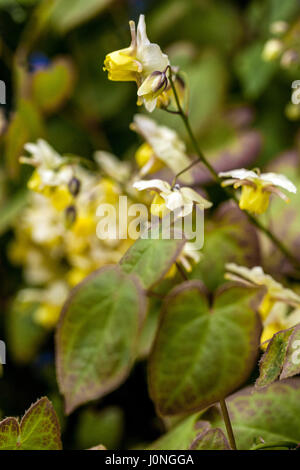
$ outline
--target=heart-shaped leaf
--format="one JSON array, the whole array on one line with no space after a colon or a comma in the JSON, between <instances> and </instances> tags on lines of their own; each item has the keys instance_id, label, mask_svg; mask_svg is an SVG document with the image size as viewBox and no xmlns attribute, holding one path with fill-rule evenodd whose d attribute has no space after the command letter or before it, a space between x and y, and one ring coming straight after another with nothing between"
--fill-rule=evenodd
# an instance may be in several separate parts
<instances>
[{"instance_id":1,"label":"heart-shaped leaf","mask_svg":"<svg viewBox=\"0 0 300 470\"><path fill-rule=\"evenodd\" d=\"M250 449L254 444L264 442L269 445L280 442L294 442L296 446L300 441L300 402L299 398L300 388L300 379L298 378L275 383L263 389L255 391L254 387L248 387L241 391L233 395L226 400L236 441L237 447L240 450ZM220 427L225 433L225 427L220 413L211 422L212 427ZM201 417L205 420L205 414Z\"/></svg>"},{"instance_id":2,"label":"heart-shaped leaf","mask_svg":"<svg viewBox=\"0 0 300 470\"><path fill-rule=\"evenodd\" d=\"M66 400L66 410L69 414L79 405L102 396L114 389L126 378L135 357L140 330L145 314L145 299L141 288L138 279L123 273L119 266L102 268L87 278L73 290L63 309L57 330L56 341L57 372L60 389Z\"/></svg>"},{"instance_id":3,"label":"heart-shaped leaf","mask_svg":"<svg viewBox=\"0 0 300 470\"><path fill-rule=\"evenodd\" d=\"M151 287L164 277L178 257L183 248L185 241L184 239L174 239L176 238L166 239L162 238L160 229L158 225L157 239L150 235L147 239L141 238L136 241L120 261L120 266L125 273L131 273L136 275L140 280L144 288L148 289Z\"/></svg>"},{"instance_id":4,"label":"heart-shaped leaf","mask_svg":"<svg viewBox=\"0 0 300 470\"><path fill-rule=\"evenodd\" d=\"M60 426L54 409L50 401L45 397L39 400L34 404L30 408L25 414L20 422L15 418L7 418L0 423L0 450L62 450L62 445L60 435Z\"/></svg>"},{"instance_id":5,"label":"heart-shaped leaf","mask_svg":"<svg viewBox=\"0 0 300 470\"><path fill-rule=\"evenodd\" d=\"M259 349L260 321L251 304L255 301L257 290L240 287L231 287L221 293L216 298L212 307L208 304L208 300L203 292L202 283L195 281L189 281L175 288L166 299L160 325L150 359L149 371L150 393L159 413L163 415L171 415L183 413L203 408L225 397L242 384L248 377L254 365Z\"/></svg>"}]
</instances>

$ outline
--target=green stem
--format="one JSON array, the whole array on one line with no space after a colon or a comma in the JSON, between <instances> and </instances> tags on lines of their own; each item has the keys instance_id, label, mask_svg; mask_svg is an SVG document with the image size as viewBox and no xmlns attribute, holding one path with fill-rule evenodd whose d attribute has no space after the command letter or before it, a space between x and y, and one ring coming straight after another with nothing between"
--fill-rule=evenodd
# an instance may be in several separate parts
<instances>
[{"instance_id":1,"label":"green stem","mask_svg":"<svg viewBox=\"0 0 300 470\"><path fill-rule=\"evenodd\" d=\"M223 418L226 428L229 441L232 450L237 450L235 439L228 411L225 399L221 399L220 402L221 409Z\"/></svg>"},{"instance_id":2,"label":"green stem","mask_svg":"<svg viewBox=\"0 0 300 470\"><path fill-rule=\"evenodd\" d=\"M176 183L177 179L184 173L200 162L202 162L209 171L215 180L221 187L228 197L234 200L237 205L239 204L237 197L229 189L222 186L222 180L203 154L199 146L190 124L188 117L181 106L173 80L171 68L169 71L169 79L175 99L179 114L183 122L195 150L198 156L199 157L183 170L176 174L172 184L172 188ZM281 251L296 269L300 270L300 263L292 254L284 244L267 228L258 220L246 211L245 213L249 221L253 224L270 239L275 246Z\"/></svg>"}]
</instances>

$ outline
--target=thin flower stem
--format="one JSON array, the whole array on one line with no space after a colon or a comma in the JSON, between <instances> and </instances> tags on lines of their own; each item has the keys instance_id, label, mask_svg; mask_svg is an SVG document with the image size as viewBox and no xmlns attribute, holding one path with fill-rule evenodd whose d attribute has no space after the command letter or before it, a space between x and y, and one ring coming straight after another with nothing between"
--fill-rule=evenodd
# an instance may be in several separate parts
<instances>
[{"instance_id":1,"label":"thin flower stem","mask_svg":"<svg viewBox=\"0 0 300 470\"><path fill-rule=\"evenodd\" d=\"M221 399L220 402L221 409L223 418L226 428L229 441L232 450L237 450L235 439L230 419L225 399Z\"/></svg>"},{"instance_id":2,"label":"thin flower stem","mask_svg":"<svg viewBox=\"0 0 300 470\"><path fill-rule=\"evenodd\" d=\"M174 263L176 264L177 269L185 282L186 280L187 282L188 278L184 270L178 262Z\"/></svg>"},{"instance_id":3,"label":"thin flower stem","mask_svg":"<svg viewBox=\"0 0 300 470\"><path fill-rule=\"evenodd\" d=\"M200 162L202 162L209 171L215 180L221 187L228 197L234 200L237 205L240 203L234 193L227 188L222 186L222 181L218 174L207 160L199 146L190 124L188 116L184 111L180 103L175 86L173 81L171 69L169 67L169 80L171 85L178 111L195 150L198 156L199 157L183 170L176 174L172 184L172 188L176 183L177 179L184 173ZM274 233L263 225L252 215L245 211L245 213L249 221L254 225L270 239L274 245L278 248L297 270L300 270L300 263L292 254L286 246L278 239Z\"/></svg>"}]
</instances>

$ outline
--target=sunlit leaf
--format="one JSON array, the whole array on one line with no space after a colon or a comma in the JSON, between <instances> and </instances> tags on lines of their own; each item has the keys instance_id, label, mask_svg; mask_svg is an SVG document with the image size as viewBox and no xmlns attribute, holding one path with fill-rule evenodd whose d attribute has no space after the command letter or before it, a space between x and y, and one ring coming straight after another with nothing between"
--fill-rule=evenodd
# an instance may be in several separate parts
<instances>
[{"instance_id":1,"label":"sunlit leaf","mask_svg":"<svg viewBox=\"0 0 300 470\"><path fill-rule=\"evenodd\" d=\"M60 426L56 414L50 401L45 397L39 400L34 404L30 408L25 414L20 422L15 418L7 418L0 423L0 450L62 450L62 445L60 435Z\"/></svg>"}]
</instances>

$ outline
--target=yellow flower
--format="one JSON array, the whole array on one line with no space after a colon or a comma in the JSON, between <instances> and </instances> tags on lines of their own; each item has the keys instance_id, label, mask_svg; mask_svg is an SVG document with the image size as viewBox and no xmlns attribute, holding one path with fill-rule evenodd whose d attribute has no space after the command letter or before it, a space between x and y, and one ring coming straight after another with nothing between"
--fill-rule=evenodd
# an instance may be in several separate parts
<instances>
[{"instance_id":1,"label":"yellow flower","mask_svg":"<svg viewBox=\"0 0 300 470\"><path fill-rule=\"evenodd\" d=\"M34 318L36 322L37 323L42 326L46 329L53 329L56 324L59 318L61 310L61 306L54 305L48 304L43 304L35 311Z\"/></svg>"},{"instance_id":2,"label":"yellow flower","mask_svg":"<svg viewBox=\"0 0 300 470\"><path fill-rule=\"evenodd\" d=\"M143 177L147 174L152 173L155 167L159 169L160 165L168 167L175 174L179 173L190 165L191 161L187 154L185 143L178 137L177 133L165 126L159 126L155 121L144 115L138 114L134 116L134 120L130 127L144 138L148 145L144 144L138 151L139 152L136 156L138 163L141 168L140 176ZM179 180L187 184L192 183L193 179L192 171L188 170L181 175ZM159 162L159 166L154 165Z\"/></svg>"},{"instance_id":3,"label":"yellow flower","mask_svg":"<svg viewBox=\"0 0 300 470\"><path fill-rule=\"evenodd\" d=\"M275 194L287 202L289 202L289 200L285 194L277 188L282 188L292 193L296 193L297 189L291 181L283 175L272 173L266 173L260 174L254 171L250 171L243 169L239 169L231 171L219 173L219 177L230 178L223 183L223 186L232 185L236 188L242 187L241 198L240 196L239 206L242 210L246 210L252 213L261 214L267 210L271 194Z\"/></svg>"},{"instance_id":4,"label":"yellow flower","mask_svg":"<svg viewBox=\"0 0 300 470\"><path fill-rule=\"evenodd\" d=\"M137 163L139 167L144 169L144 174L148 173L149 174L154 173L158 171L164 167L164 163L157 159L151 146L146 142L140 146L136 152L135 157Z\"/></svg>"},{"instance_id":5,"label":"yellow flower","mask_svg":"<svg viewBox=\"0 0 300 470\"><path fill-rule=\"evenodd\" d=\"M274 306L278 301L289 305L296 306L300 306L300 296L299 296L291 290L286 288L276 281L269 275L265 274L262 268L259 265L250 269L246 267L240 266L233 263L226 264L226 270L225 279L236 281L252 286L263 286L266 288L266 292L259 307L259 312L263 321L267 319Z\"/></svg>"},{"instance_id":6,"label":"yellow flower","mask_svg":"<svg viewBox=\"0 0 300 470\"><path fill-rule=\"evenodd\" d=\"M108 79L115 81L136 81L138 88L138 104L144 103L148 111L152 112L156 105L158 96L162 93L168 84L168 80L166 76L166 72L169 62L167 55L163 53L158 45L150 43L146 33L145 16L141 15L136 29L134 21L130 21L131 43L129 47L121 50L115 51L107 55L104 62L104 70L108 72Z\"/></svg>"}]
</instances>

